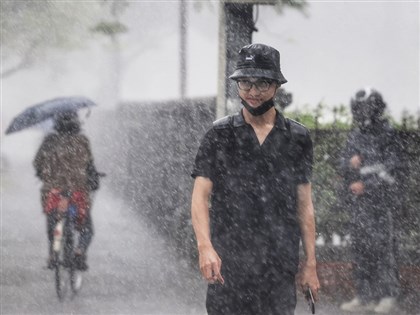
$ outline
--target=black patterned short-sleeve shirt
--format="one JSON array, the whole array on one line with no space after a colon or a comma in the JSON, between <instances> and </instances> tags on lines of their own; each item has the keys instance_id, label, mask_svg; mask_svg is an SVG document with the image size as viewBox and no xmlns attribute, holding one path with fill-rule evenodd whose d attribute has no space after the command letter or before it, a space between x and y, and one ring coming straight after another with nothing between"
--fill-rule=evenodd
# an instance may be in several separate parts
<instances>
[{"instance_id":1,"label":"black patterned short-sleeve shirt","mask_svg":"<svg viewBox=\"0 0 420 315\"><path fill-rule=\"evenodd\" d=\"M214 123L212 128L205 134L197 154L192 177L202 176L210 179L213 184L211 203L211 224L212 242L224 261L225 268L230 268L232 272L258 272L260 265L278 263L284 268L293 272L297 271L299 240L300 235L296 209L296 193L297 185L310 182L312 170L312 142L308 130L303 126L286 118L278 111L275 125L261 145L251 125L247 124L241 112L232 116L228 116ZM249 271L243 259L253 266Z\"/></svg>"}]
</instances>

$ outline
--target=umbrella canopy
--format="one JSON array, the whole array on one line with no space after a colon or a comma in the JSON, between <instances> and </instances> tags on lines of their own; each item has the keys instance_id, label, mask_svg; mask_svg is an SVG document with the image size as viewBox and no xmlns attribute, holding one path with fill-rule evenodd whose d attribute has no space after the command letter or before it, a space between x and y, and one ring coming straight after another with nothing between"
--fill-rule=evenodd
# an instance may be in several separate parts
<instances>
[{"instance_id":1,"label":"umbrella canopy","mask_svg":"<svg viewBox=\"0 0 420 315\"><path fill-rule=\"evenodd\" d=\"M5 134L8 134L22 130L31 127L48 119L52 118L59 113L72 111L76 111L82 108L90 107L96 105L93 101L85 97L62 97L45 101L41 103L31 106L15 117L7 129Z\"/></svg>"}]
</instances>

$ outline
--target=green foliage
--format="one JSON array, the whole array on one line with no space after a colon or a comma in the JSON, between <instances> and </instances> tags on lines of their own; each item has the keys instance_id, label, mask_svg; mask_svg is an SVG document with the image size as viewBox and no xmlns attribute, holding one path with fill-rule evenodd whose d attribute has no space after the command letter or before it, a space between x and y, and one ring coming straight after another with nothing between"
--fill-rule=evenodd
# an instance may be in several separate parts
<instances>
[{"instance_id":1,"label":"green foliage","mask_svg":"<svg viewBox=\"0 0 420 315\"><path fill-rule=\"evenodd\" d=\"M337 162L346 139L347 132L329 129L329 130L318 131L312 130L314 141L314 157L313 180L313 198L316 211L317 227L318 231L327 241L331 241L331 237L333 233L343 236L348 233L349 213L345 210L343 193L345 190L343 186L343 182L337 171Z\"/></svg>"},{"instance_id":2,"label":"green foliage","mask_svg":"<svg viewBox=\"0 0 420 315\"><path fill-rule=\"evenodd\" d=\"M113 36L117 34L126 32L127 31L127 27L123 24L117 21L118 22L112 22L100 21L96 26L91 29L94 32L103 33L101 34Z\"/></svg>"},{"instance_id":3,"label":"green foliage","mask_svg":"<svg viewBox=\"0 0 420 315\"><path fill-rule=\"evenodd\" d=\"M408 130L414 130L420 128L420 117L417 118L413 115L408 113L407 111L403 111L402 116L401 123L400 125L396 125L401 129Z\"/></svg>"},{"instance_id":4,"label":"green foliage","mask_svg":"<svg viewBox=\"0 0 420 315\"><path fill-rule=\"evenodd\" d=\"M329 107L324 104L320 103L315 109L310 108L306 106L301 109L290 111L286 110L285 115L303 124L310 129L327 129L348 130L351 128L352 122L351 115L349 111L346 106L342 105L333 107Z\"/></svg>"},{"instance_id":5,"label":"green foliage","mask_svg":"<svg viewBox=\"0 0 420 315\"><path fill-rule=\"evenodd\" d=\"M289 118L299 122L306 126L306 127L310 129L314 129L315 127L315 116L311 113L303 113L296 111L291 111L293 112L289 112L285 113L285 117L286 116Z\"/></svg>"},{"instance_id":6,"label":"green foliage","mask_svg":"<svg viewBox=\"0 0 420 315\"><path fill-rule=\"evenodd\" d=\"M120 18L125 11L129 5L127 1L123 0L102 0L102 5L108 9L112 20L103 20L90 29L91 31L104 34L112 37L117 35L128 31L128 28L124 24L120 22Z\"/></svg>"}]
</instances>

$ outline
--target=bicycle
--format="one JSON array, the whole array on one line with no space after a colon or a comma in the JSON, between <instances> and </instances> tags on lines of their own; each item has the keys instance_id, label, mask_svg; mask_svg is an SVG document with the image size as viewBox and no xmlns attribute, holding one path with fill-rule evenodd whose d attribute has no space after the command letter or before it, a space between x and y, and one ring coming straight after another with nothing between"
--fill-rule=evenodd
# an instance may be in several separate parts
<instances>
[{"instance_id":1,"label":"bicycle","mask_svg":"<svg viewBox=\"0 0 420 315\"><path fill-rule=\"evenodd\" d=\"M85 267L76 260L82 256L77 256L75 252L77 239L80 245L83 236L83 242L90 242L85 239L90 237L86 232L80 231L76 228L77 224L78 210L76 205L71 203L73 193L65 190L60 193L58 189L60 196L60 202L58 202L56 210L57 220L54 225L53 234L52 251L53 255L52 260L52 267L55 271L55 284L57 295L61 302L65 297L69 283L74 297L81 288L82 280L81 269L86 270L86 264L84 263ZM107 176L101 172L96 172L98 176L96 190L99 188L99 178ZM90 191L91 206L93 201L95 193L94 191ZM91 220L89 214L87 220ZM66 278L67 271L68 274Z\"/></svg>"},{"instance_id":2,"label":"bicycle","mask_svg":"<svg viewBox=\"0 0 420 315\"><path fill-rule=\"evenodd\" d=\"M75 241L77 238L79 233L75 227L77 215L77 209L74 205L70 204L64 212L59 214L59 218L54 228L53 249L53 258L52 265L55 272L55 286L58 298L61 302L63 300L67 292L69 283L73 294L73 296L81 289L82 279L81 271L77 270L75 256Z\"/></svg>"}]
</instances>

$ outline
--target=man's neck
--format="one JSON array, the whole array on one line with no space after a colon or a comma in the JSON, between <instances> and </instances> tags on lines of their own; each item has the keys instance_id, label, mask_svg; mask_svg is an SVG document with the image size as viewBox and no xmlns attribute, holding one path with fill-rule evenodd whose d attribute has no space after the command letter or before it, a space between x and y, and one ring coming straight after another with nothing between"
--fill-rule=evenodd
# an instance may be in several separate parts
<instances>
[{"instance_id":1,"label":"man's neck","mask_svg":"<svg viewBox=\"0 0 420 315\"><path fill-rule=\"evenodd\" d=\"M276 120L276 111L274 107L272 107L272 108L263 114L259 116L255 116L249 113L247 109L245 108L242 109L243 114L245 121L253 126L258 127L262 127L268 125L274 125Z\"/></svg>"}]
</instances>

